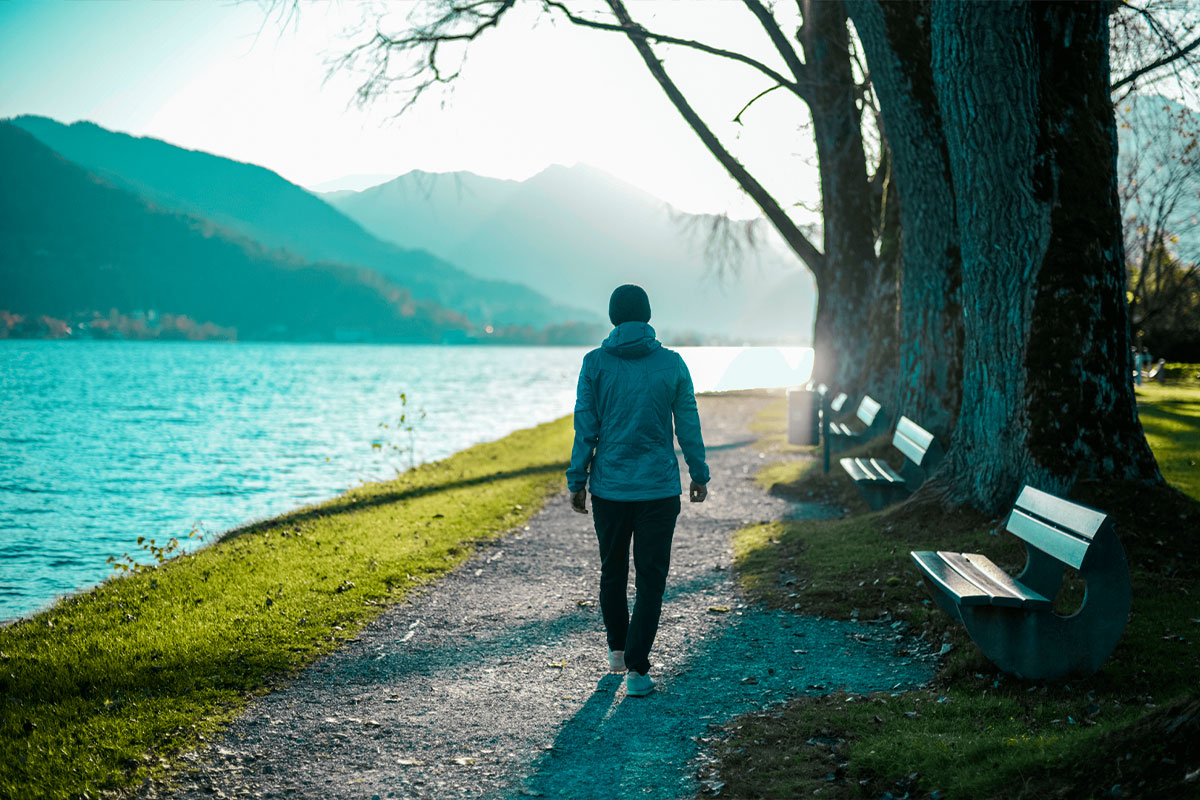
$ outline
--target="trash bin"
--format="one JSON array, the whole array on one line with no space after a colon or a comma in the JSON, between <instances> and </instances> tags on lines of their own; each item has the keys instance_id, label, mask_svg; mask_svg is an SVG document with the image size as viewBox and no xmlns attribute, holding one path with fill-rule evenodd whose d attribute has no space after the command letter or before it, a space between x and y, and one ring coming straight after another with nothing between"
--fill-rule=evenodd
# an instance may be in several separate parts
<instances>
[{"instance_id":1,"label":"trash bin","mask_svg":"<svg viewBox=\"0 0 1200 800\"><path fill-rule=\"evenodd\" d=\"M806 389L788 389L787 394L787 440L791 445L814 446L819 443L820 405L820 397L817 392Z\"/></svg>"}]
</instances>

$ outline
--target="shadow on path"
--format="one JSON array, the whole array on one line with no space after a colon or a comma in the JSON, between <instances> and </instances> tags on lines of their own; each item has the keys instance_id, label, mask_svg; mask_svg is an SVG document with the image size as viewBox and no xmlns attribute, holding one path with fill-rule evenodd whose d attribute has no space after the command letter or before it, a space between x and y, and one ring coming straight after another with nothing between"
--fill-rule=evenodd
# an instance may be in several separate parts
<instances>
[{"instance_id":1,"label":"shadow on path","mask_svg":"<svg viewBox=\"0 0 1200 800\"><path fill-rule=\"evenodd\" d=\"M248 525L230 532L225 538L232 538L307 521L311 519L331 517L354 512L364 509L392 504L450 490L497 483L508 479L564 472L569 464L565 461L535 465L516 470L491 472L469 478L462 478L407 490L375 492L363 495L352 491L328 503L302 509Z\"/></svg>"},{"instance_id":2,"label":"shadow on path","mask_svg":"<svg viewBox=\"0 0 1200 800\"><path fill-rule=\"evenodd\" d=\"M895 651L900 635L884 624L832 621L764 609L747 609L694 648L694 655L659 677L657 690L647 698L626 697L619 674L602 678L585 704L560 730L552 746L533 766L531 777L508 795L582 798L691 797L698 792L694 772L679 769L699 755L698 739L710 725L719 725L740 714L778 704L793 696L846 691L857 693L911 690L933 677L934 658L900 658Z\"/></svg>"}]
</instances>

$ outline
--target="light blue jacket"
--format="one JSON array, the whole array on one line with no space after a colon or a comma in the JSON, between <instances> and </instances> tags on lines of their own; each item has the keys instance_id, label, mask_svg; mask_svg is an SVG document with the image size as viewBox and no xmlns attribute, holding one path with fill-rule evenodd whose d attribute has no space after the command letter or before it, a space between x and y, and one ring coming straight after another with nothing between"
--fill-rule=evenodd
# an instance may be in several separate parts
<instances>
[{"instance_id":1,"label":"light blue jacket","mask_svg":"<svg viewBox=\"0 0 1200 800\"><path fill-rule=\"evenodd\" d=\"M615 328L601 346L585 355L579 378L574 416L574 441L567 479L571 493L589 486L592 495L608 500L623 501L648 500L679 496L682 489L673 439L677 436L693 482L708 483L709 473L690 373L679 354L660 345L650 324L628 321Z\"/></svg>"}]
</instances>

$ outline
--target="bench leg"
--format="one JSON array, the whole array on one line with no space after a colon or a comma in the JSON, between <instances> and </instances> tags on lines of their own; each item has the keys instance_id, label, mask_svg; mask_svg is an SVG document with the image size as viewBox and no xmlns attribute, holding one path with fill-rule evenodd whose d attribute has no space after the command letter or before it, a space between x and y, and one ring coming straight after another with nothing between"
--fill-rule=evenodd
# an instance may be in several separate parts
<instances>
[{"instance_id":1,"label":"bench leg","mask_svg":"<svg viewBox=\"0 0 1200 800\"><path fill-rule=\"evenodd\" d=\"M828 440L830 445L830 451L835 454L839 453L852 447L860 442L860 438L853 436L846 436L830 433Z\"/></svg>"},{"instance_id":2,"label":"bench leg","mask_svg":"<svg viewBox=\"0 0 1200 800\"><path fill-rule=\"evenodd\" d=\"M892 484L887 485L856 483L856 488L867 503L870 509L874 511L880 510L891 504L902 501L910 496L910 492L903 486Z\"/></svg>"}]
</instances>

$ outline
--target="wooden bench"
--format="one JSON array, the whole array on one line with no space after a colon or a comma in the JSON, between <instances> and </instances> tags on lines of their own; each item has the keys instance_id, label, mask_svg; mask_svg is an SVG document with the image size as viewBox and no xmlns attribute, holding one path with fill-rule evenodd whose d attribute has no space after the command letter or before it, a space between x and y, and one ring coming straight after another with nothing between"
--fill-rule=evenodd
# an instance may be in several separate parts
<instances>
[{"instance_id":1,"label":"wooden bench","mask_svg":"<svg viewBox=\"0 0 1200 800\"><path fill-rule=\"evenodd\" d=\"M981 554L923 551L910 553L939 607L962 622L979 648L1000 670L1028 679L1049 680L1073 673L1093 674L1114 649L1126 626L1131 604L1130 579L1124 551L1105 514L1027 486L1022 491L1008 517L1006 529L1024 541L1028 558L1022 572L1014 579ZM1066 617L1053 611L1053 602L1061 587L1066 566L1075 567L1087 584L1082 606Z\"/></svg>"},{"instance_id":2,"label":"wooden bench","mask_svg":"<svg viewBox=\"0 0 1200 800\"><path fill-rule=\"evenodd\" d=\"M892 443L905 457L899 474L885 462L872 458L842 458L839 463L853 481L872 510L878 510L892 503L905 499L923 484L926 474L932 472L940 462L944 452L933 435L906 417L901 416L896 428Z\"/></svg>"},{"instance_id":3,"label":"wooden bench","mask_svg":"<svg viewBox=\"0 0 1200 800\"><path fill-rule=\"evenodd\" d=\"M885 415L880 414L881 405L869 396L864 396L859 405L855 415L866 427L861 431L856 431L846 423L835 421L830 421L828 427L828 440L834 452L846 449L855 444L869 440L886 428L886 420Z\"/></svg>"}]
</instances>

